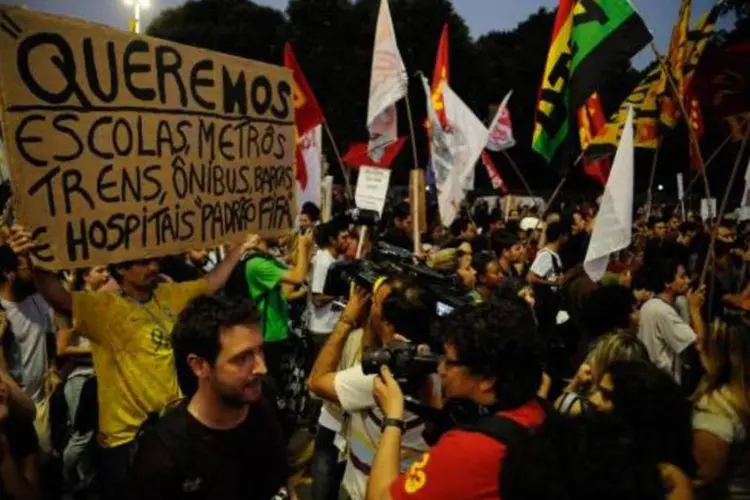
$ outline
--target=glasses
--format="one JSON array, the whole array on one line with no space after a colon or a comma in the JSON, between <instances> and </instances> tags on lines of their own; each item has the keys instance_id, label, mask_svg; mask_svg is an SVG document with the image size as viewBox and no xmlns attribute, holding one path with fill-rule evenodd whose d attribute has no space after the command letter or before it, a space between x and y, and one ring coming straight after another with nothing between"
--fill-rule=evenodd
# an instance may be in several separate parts
<instances>
[{"instance_id":1,"label":"glasses","mask_svg":"<svg viewBox=\"0 0 750 500\"><path fill-rule=\"evenodd\" d=\"M444 355L443 355L439 357L439 362L443 364L447 367L454 367L465 366L464 363L458 360L453 360L449 359Z\"/></svg>"}]
</instances>

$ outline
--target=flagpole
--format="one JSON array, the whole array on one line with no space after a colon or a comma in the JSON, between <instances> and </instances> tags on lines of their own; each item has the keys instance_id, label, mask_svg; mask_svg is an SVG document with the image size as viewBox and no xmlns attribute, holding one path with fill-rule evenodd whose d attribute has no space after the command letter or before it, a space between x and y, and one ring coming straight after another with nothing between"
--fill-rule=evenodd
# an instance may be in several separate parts
<instances>
[{"instance_id":1,"label":"flagpole","mask_svg":"<svg viewBox=\"0 0 750 500\"><path fill-rule=\"evenodd\" d=\"M674 96L686 121L688 121L688 129L690 141L695 151L696 156L699 162L700 172L703 178L706 198L711 200L710 185L705 170L705 163L700 148L700 144L695 132L689 122L690 118L677 85L673 78L671 72L662 58L655 44L652 39L650 46L656 57L658 63L665 74L674 93Z\"/></svg>"},{"instance_id":2,"label":"flagpole","mask_svg":"<svg viewBox=\"0 0 750 500\"><path fill-rule=\"evenodd\" d=\"M661 148L657 147L654 152L654 157L653 157L650 175L649 185L647 193L647 218L650 218L651 211L653 199L653 186L655 179L655 174L659 156L659 149Z\"/></svg>"},{"instance_id":3,"label":"flagpole","mask_svg":"<svg viewBox=\"0 0 750 500\"><path fill-rule=\"evenodd\" d=\"M408 122L410 131L412 148L414 170L419 168L416 143L415 139L415 135L410 103L408 93L405 97L407 113Z\"/></svg>"},{"instance_id":4,"label":"flagpole","mask_svg":"<svg viewBox=\"0 0 750 500\"><path fill-rule=\"evenodd\" d=\"M709 167L723 150L731 141L733 137L730 133L706 161L705 168ZM693 187L695 183L700 178L700 174L696 174L696 175L692 177L691 181L685 191L686 196L691 193Z\"/></svg>"},{"instance_id":5,"label":"flagpole","mask_svg":"<svg viewBox=\"0 0 750 500\"><path fill-rule=\"evenodd\" d=\"M710 262L713 257L714 250L717 237L717 231L718 225L723 218L728 204L728 199L738 171L739 166L742 162L747 144L750 137L750 123L748 123L743 141L733 167L716 219L716 223L713 228L710 243L704 264L700 279L699 286L704 286Z\"/></svg>"},{"instance_id":6,"label":"flagpole","mask_svg":"<svg viewBox=\"0 0 750 500\"><path fill-rule=\"evenodd\" d=\"M511 165L515 172L519 177L530 197L534 198L535 196L527 181L521 172L517 164L507 152L506 150L502 150L502 153Z\"/></svg>"},{"instance_id":7,"label":"flagpole","mask_svg":"<svg viewBox=\"0 0 750 500\"><path fill-rule=\"evenodd\" d=\"M345 167L341 156L339 151L335 140L328 124L324 117L323 122L322 122L333 148L335 154L344 179L345 184L345 188L350 200L353 201L354 197L351 187L348 170Z\"/></svg>"}]
</instances>

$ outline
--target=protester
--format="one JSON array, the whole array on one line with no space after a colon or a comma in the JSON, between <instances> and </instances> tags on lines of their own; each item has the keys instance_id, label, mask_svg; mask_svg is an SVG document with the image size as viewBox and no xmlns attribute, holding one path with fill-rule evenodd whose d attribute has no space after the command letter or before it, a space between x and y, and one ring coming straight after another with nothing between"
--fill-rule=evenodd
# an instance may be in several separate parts
<instances>
[{"instance_id":1,"label":"protester","mask_svg":"<svg viewBox=\"0 0 750 500\"><path fill-rule=\"evenodd\" d=\"M477 226L472 220L467 217L458 217L450 224L450 231L453 238L464 241L468 241L477 236Z\"/></svg>"},{"instance_id":2,"label":"protester","mask_svg":"<svg viewBox=\"0 0 750 500\"><path fill-rule=\"evenodd\" d=\"M381 240L389 244L412 251L414 246L413 239L413 222L411 214L411 209L409 203L402 202L395 205L392 212L392 225L389 226Z\"/></svg>"},{"instance_id":3,"label":"protester","mask_svg":"<svg viewBox=\"0 0 750 500\"><path fill-rule=\"evenodd\" d=\"M535 398L542 379L542 357L535 333L533 317L528 307L520 298L510 298L506 301L485 303L470 310L456 312L440 325L445 354L438 369L445 399L465 398L486 409L489 418L515 422L514 427L535 427L543 422L545 411ZM404 402L402 390L388 368L384 367L379 378L375 379L375 394L385 416L384 426L367 487L367 499L448 499L499 498L498 476L506 449L506 444L475 429L455 429L444 434L434 446L404 472L400 471L398 458L404 429Z\"/></svg>"},{"instance_id":4,"label":"protester","mask_svg":"<svg viewBox=\"0 0 750 500\"><path fill-rule=\"evenodd\" d=\"M309 319L309 328L314 346L314 359L335 327L341 315L341 311L333 301L337 298L325 295L324 288L330 266L346 251L350 244L348 226L336 219L317 227L318 250L313 258L310 276L310 292L308 301ZM323 487L323 481L316 481L315 500L334 499L338 497L338 487L344 474L344 463L340 463L337 456L329 462L326 450L335 449L334 441L336 435L340 433L344 418L340 408L335 405L328 403L321 408L316 439L315 453L322 456L314 456L313 460L320 469L328 469L320 472L332 475L330 486ZM324 442L326 435L330 441Z\"/></svg>"},{"instance_id":5,"label":"protester","mask_svg":"<svg viewBox=\"0 0 750 500\"><path fill-rule=\"evenodd\" d=\"M556 402L555 406L558 411L565 414L574 415L584 413L593 407L589 399L600 384L601 380L611 364L618 361L636 361L649 362L648 353L645 346L636 338L632 335L627 333L613 333L598 339L594 347L578 370L574 379L570 382Z\"/></svg>"},{"instance_id":6,"label":"protester","mask_svg":"<svg viewBox=\"0 0 750 500\"><path fill-rule=\"evenodd\" d=\"M476 272L476 283L475 288L483 301L488 300L496 289L499 287L503 280L497 260L493 254L489 252L481 252L476 254L472 258L472 262L471 266Z\"/></svg>"},{"instance_id":7,"label":"protester","mask_svg":"<svg viewBox=\"0 0 750 500\"><path fill-rule=\"evenodd\" d=\"M55 332L52 309L42 296L35 291L33 283L24 278L19 269L21 263L9 245L1 245L0 250L0 305L7 319L17 352L18 358L10 360L11 370L15 369L21 372L21 384L25 392L33 401L36 407L36 418L34 424L42 453L47 454L52 452L49 398L57 385L61 382L59 374L53 367L53 354L47 351L48 338Z\"/></svg>"},{"instance_id":8,"label":"protester","mask_svg":"<svg viewBox=\"0 0 750 500\"><path fill-rule=\"evenodd\" d=\"M697 484L701 498L736 500L750 498L750 442L748 436L750 425L750 321L743 316L729 318L720 322L701 342L701 361L706 372L693 396L693 439L694 453L697 463Z\"/></svg>"},{"instance_id":9,"label":"protester","mask_svg":"<svg viewBox=\"0 0 750 500\"><path fill-rule=\"evenodd\" d=\"M40 453L38 439L34 427L34 403L29 396L19 388L8 373L0 371L0 497L14 499L37 500L42 498L42 488L39 469Z\"/></svg>"},{"instance_id":10,"label":"protester","mask_svg":"<svg viewBox=\"0 0 750 500\"><path fill-rule=\"evenodd\" d=\"M681 389L668 374L652 364L647 362L617 361L610 365L589 400L598 411L611 413L623 420L632 431L637 445L648 459L660 464L671 464L692 478L695 472L695 464L692 453L692 436L690 422L690 404L684 397Z\"/></svg>"},{"instance_id":11,"label":"protester","mask_svg":"<svg viewBox=\"0 0 750 500\"><path fill-rule=\"evenodd\" d=\"M169 341L175 318L190 300L200 295L216 293L223 287L233 269L244 253L257 245L257 237L252 236L229 252L225 260L200 280L178 284L158 283L159 267L156 259L147 259L110 265L110 272L120 286L121 293L100 292L68 292L54 274L35 266L33 272L35 282L42 296L59 312L72 314L75 330L81 336L90 340L94 367L98 380L100 467L99 477L106 498L117 499L122 493L121 485L125 480L133 444L137 431L151 413L158 413L180 397ZM17 226L11 229L10 245L17 255L26 255L35 246L31 236L23 227Z\"/></svg>"},{"instance_id":12,"label":"protester","mask_svg":"<svg viewBox=\"0 0 750 500\"><path fill-rule=\"evenodd\" d=\"M517 236L510 232L497 232L492 234L491 241L491 246L493 250L498 258L498 262L504 281L508 283L508 286L519 289L524 285L524 281L517 267L525 262L524 248Z\"/></svg>"},{"instance_id":13,"label":"protester","mask_svg":"<svg viewBox=\"0 0 750 500\"><path fill-rule=\"evenodd\" d=\"M172 348L181 389L188 398L161 418L139 438L137 450L128 482L129 498L140 500L172 500L196 498L235 500L252 498L270 499L282 491L296 499L288 482L290 474L284 439L273 405L263 394L263 379L267 372L263 352L263 339L258 312L247 300L205 297L198 297L182 311L175 324L172 336Z\"/></svg>"},{"instance_id":14,"label":"protester","mask_svg":"<svg viewBox=\"0 0 750 500\"><path fill-rule=\"evenodd\" d=\"M675 260L663 260L654 265L648 272L651 288L655 296L644 304L640 312L638 336L648 350L651 359L657 367L670 374L677 383L681 383L684 364L688 355L687 349L695 345L696 337L701 338L705 332L701 310L705 299L705 290L689 291L690 283L683 266ZM687 295L690 317L690 324L684 321L675 307L677 297Z\"/></svg>"}]
</instances>

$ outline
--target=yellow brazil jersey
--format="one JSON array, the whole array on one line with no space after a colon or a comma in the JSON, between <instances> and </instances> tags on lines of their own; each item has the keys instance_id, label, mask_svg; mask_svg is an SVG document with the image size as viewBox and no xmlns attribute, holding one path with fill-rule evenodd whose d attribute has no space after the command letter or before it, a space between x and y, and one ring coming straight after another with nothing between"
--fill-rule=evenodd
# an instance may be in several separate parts
<instances>
[{"instance_id":1,"label":"yellow brazil jersey","mask_svg":"<svg viewBox=\"0 0 750 500\"><path fill-rule=\"evenodd\" d=\"M98 383L97 395L99 403L99 443L106 449L131 442L149 413L162 411L165 406L181 397L177 381L170 341L172 329L178 315L191 299L208 292L204 279L191 282L159 284L149 302L141 303L117 293L99 292L77 292L73 294L73 315L76 331L90 340L93 361Z\"/></svg>"}]
</instances>

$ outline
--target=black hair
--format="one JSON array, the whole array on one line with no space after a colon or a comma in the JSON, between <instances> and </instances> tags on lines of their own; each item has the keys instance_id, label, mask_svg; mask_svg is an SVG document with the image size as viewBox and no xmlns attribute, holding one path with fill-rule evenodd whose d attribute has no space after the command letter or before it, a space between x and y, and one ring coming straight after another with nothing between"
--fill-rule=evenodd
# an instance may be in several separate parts
<instances>
[{"instance_id":1,"label":"black hair","mask_svg":"<svg viewBox=\"0 0 750 500\"><path fill-rule=\"evenodd\" d=\"M673 464L690 476L694 476L696 469L692 451L692 426L691 419L692 409L690 401L685 397L681 388L669 374L648 362L620 361L610 365L606 372L611 376L614 387L612 398L614 414L627 423L634 433L638 446L643 449L644 454L657 462Z\"/></svg>"},{"instance_id":2,"label":"black hair","mask_svg":"<svg viewBox=\"0 0 750 500\"><path fill-rule=\"evenodd\" d=\"M567 226L559 222L553 222L548 224L545 233L546 241L550 243L555 242L559 240L564 236L568 234L570 226L570 223Z\"/></svg>"},{"instance_id":3,"label":"black hair","mask_svg":"<svg viewBox=\"0 0 750 500\"><path fill-rule=\"evenodd\" d=\"M458 217L451 223L450 228L451 235L455 238L455 237L459 237L461 233L468 229L471 223L470 219L466 217Z\"/></svg>"},{"instance_id":4,"label":"black hair","mask_svg":"<svg viewBox=\"0 0 750 500\"><path fill-rule=\"evenodd\" d=\"M8 244L0 245L0 284L4 284L6 281L5 274L18 271L20 264L18 257Z\"/></svg>"},{"instance_id":5,"label":"black hair","mask_svg":"<svg viewBox=\"0 0 750 500\"><path fill-rule=\"evenodd\" d=\"M497 254L498 258L502 257L503 252L510 250L510 248L519 243L518 235L513 233L504 231L498 231L493 233L491 239L491 244L492 250Z\"/></svg>"},{"instance_id":6,"label":"black hair","mask_svg":"<svg viewBox=\"0 0 750 500\"><path fill-rule=\"evenodd\" d=\"M488 265L492 262L496 261L495 255L490 252L484 251L473 254L471 266L476 270L478 276L482 276L486 274L486 269Z\"/></svg>"},{"instance_id":7,"label":"black hair","mask_svg":"<svg viewBox=\"0 0 750 500\"><path fill-rule=\"evenodd\" d=\"M181 391L187 396L193 395L197 389L197 380L188 363L188 356L192 354L201 357L213 366L218 356L221 346L220 337L222 330L240 325L254 325L260 321L256 308L248 298L232 298L216 296L201 296L191 301L179 315L173 329L171 339L178 381Z\"/></svg>"},{"instance_id":8,"label":"black hair","mask_svg":"<svg viewBox=\"0 0 750 500\"><path fill-rule=\"evenodd\" d=\"M308 216L310 220L314 223L320 220L320 210L317 205L307 200L301 207L300 214L304 214Z\"/></svg>"},{"instance_id":9,"label":"black hair","mask_svg":"<svg viewBox=\"0 0 750 500\"><path fill-rule=\"evenodd\" d=\"M618 329L626 329L629 325L635 299L631 290L627 287L620 285L608 285L593 291L584 301L582 319L588 334L592 339L597 338L607 333L613 333Z\"/></svg>"},{"instance_id":10,"label":"black hair","mask_svg":"<svg viewBox=\"0 0 750 500\"><path fill-rule=\"evenodd\" d=\"M388 296L383 303L383 318L394 327L395 331L416 344L425 343L429 336L431 315L426 293L422 288L407 278L403 278L399 287L394 286Z\"/></svg>"},{"instance_id":11,"label":"black hair","mask_svg":"<svg viewBox=\"0 0 750 500\"><path fill-rule=\"evenodd\" d=\"M700 227L697 223L689 221L688 221L681 223L679 227L679 232L681 233L685 233L693 231L697 231L701 228Z\"/></svg>"},{"instance_id":12,"label":"black hair","mask_svg":"<svg viewBox=\"0 0 750 500\"><path fill-rule=\"evenodd\" d=\"M336 216L328 222L317 226L315 232L315 236L316 244L321 248L327 247L333 241L335 241L340 233L348 230L348 223L345 217Z\"/></svg>"},{"instance_id":13,"label":"black hair","mask_svg":"<svg viewBox=\"0 0 750 500\"><path fill-rule=\"evenodd\" d=\"M542 356L541 345L537 336L533 313L524 300L516 296L508 295L499 300L493 300L479 305L458 309L440 324L440 334L443 342L456 348L458 360L473 375L486 378L495 378L494 391L498 408L502 410L520 407L535 397L542 379Z\"/></svg>"},{"instance_id":14,"label":"black hair","mask_svg":"<svg viewBox=\"0 0 750 500\"><path fill-rule=\"evenodd\" d=\"M407 217L411 215L411 211L410 206L406 201L397 204L393 207L392 214L394 219L402 219Z\"/></svg>"},{"instance_id":15,"label":"black hair","mask_svg":"<svg viewBox=\"0 0 750 500\"><path fill-rule=\"evenodd\" d=\"M659 464L642 453L630 428L615 416L603 414L588 414L574 417L552 414L547 416L544 424L519 442L510 444L500 472L500 495L505 500L553 499L558 500L664 500L666 492L660 474Z\"/></svg>"},{"instance_id":16,"label":"black hair","mask_svg":"<svg viewBox=\"0 0 750 500\"><path fill-rule=\"evenodd\" d=\"M682 264L678 260L669 258L658 259L651 263L646 271L647 275L647 284L650 290L656 293L662 293L668 285L674 282L679 268Z\"/></svg>"},{"instance_id":17,"label":"black hair","mask_svg":"<svg viewBox=\"0 0 750 500\"><path fill-rule=\"evenodd\" d=\"M663 217L653 216L648 219L647 224L647 228L649 229L653 229L656 224L661 223L665 223L665 221Z\"/></svg>"}]
</instances>

